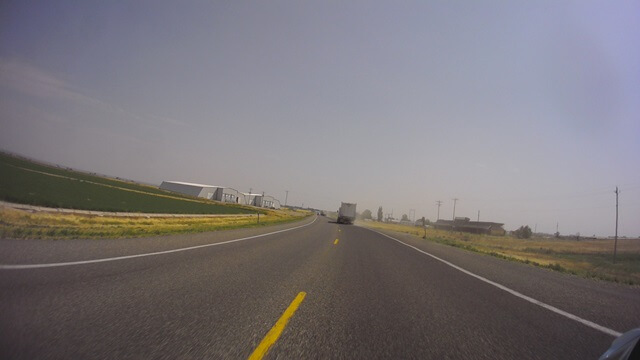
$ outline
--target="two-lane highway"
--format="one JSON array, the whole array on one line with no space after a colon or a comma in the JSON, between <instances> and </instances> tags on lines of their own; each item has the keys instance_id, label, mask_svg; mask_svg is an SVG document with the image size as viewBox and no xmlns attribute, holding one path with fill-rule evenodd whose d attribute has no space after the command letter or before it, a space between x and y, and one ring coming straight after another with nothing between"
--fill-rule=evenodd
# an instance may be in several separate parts
<instances>
[{"instance_id":1,"label":"two-lane highway","mask_svg":"<svg viewBox=\"0 0 640 360\"><path fill-rule=\"evenodd\" d=\"M68 264L64 266L0 269L0 355L4 358L168 358L247 358L262 348L267 358L482 358L578 359L597 358L615 337L519 297L419 251L434 244L424 242L413 248L386 236L361 227L335 224L322 217L272 229L257 229L151 239L54 242L0 240L0 264ZM512 275L521 271L523 284L548 278L550 272L507 262L482 266L484 257L468 253L459 256L456 249L438 247L441 256L451 256L458 266L495 270L501 266ZM602 283L595 286L629 305L602 319L615 324L639 323L640 291ZM583 280L552 273L566 283L563 288L574 286L593 295L591 309L561 309L580 315L603 311L607 297L596 291L584 290ZM563 294L559 303L539 285L536 293L524 286L518 290L533 298L541 297L552 305L565 305L571 291ZM515 281L507 276L492 281ZM85 261L106 258L110 261Z\"/></svg>"}]
</instances>

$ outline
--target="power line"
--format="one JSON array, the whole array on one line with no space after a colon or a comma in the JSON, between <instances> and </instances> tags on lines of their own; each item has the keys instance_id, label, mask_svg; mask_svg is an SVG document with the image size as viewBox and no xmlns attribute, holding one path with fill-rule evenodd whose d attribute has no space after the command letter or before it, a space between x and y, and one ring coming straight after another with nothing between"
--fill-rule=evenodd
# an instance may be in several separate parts
<instances>
[{"instance_id":1,"label":"power line","mask_svg":"<svg viewBox=\"0 0 640 360\"><path fill-rule=\"evenodd\" d=\"M522 197L500 198L494 197L490 198L474 197L472 198L464 197L468 200L476 201L507 202L546 202L550 200L555 200L564 199L568 200L585 198L602 197L610 193L610 190L605 190L603 187L591 190L578 191L571 193L567 193L530 197ZM640 187L632 183L629 189L634 189Z\"/></svg>"}]
</instances>

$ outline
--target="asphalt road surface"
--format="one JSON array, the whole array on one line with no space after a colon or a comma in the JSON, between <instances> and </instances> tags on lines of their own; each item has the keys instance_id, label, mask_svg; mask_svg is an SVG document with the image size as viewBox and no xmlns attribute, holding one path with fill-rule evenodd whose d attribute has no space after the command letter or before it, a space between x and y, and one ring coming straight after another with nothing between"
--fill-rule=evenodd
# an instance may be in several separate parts
<instances>
[{"instance_id":1,"label":"asphalt road surface","mask_svg":"<svg viewBox=\"0 0 640 360\"><path fill-rule=\"evenodd\" d=\"M408 236L388 233L392 238L361 227L335 224L322 216L291 225L200 234L128 240L0 241L0 359L246 359L269 338L273 341L264 358L271 359L436 359L596 359L604 352L615 338L614 334L640 326L640 289L583 279L455 249ZM307 295L294 309L287 310L301 292ZM14 268L10 264L33 264L41 267ZM290 316L288 323L280 321L288 310ZM279 326L279 336L266 335Z\"/></svg>"}]
</instances>

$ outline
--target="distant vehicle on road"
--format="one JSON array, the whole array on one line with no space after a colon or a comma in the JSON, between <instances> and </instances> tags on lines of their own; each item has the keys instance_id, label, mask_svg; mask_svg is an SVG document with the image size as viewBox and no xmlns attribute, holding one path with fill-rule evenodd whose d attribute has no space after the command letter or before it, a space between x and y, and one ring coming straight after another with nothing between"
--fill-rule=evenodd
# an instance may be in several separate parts
<instances>
[{"instance_id":1,"label":"distant vehicle on road","mask_svg":"<svg viewBox=\"0 0 640 360\"><path fill-rule=\"evenodd\" d=\"M338 211L337 223L347 224L351 224L354 222L356 215L356 203L348 203L342 202L340 207Z\"/></svg>"}]
</instances>

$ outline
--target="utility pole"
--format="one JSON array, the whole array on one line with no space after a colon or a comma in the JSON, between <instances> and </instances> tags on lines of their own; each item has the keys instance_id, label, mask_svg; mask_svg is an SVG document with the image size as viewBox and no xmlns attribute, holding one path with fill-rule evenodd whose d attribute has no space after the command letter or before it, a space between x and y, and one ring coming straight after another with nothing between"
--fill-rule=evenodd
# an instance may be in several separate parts
<instances>
[{"instance_id":1,"label":"utility pole","mask_svg":"<svg viewBox=\"0 0 640 360\"><path fill-rule=\"evenodd\" d=\"M289 191L287 190L285 190L286 194L285 201L285 207L287 206L288 194Z\"/></svg>"},{"instance_id":2,"label":"utility pole","mask_svg":"<svg viewBox=\"0 0 640 360\"><path fill-rule=\"evenodd\" d=\"M438 208L437 215L437 220L439 220L439 217L440 207L443 202L439 200L435 202L437 203L436 204Z\"/></svg>"},{"instance_id":3,"label":"utility pole","mask_svg":"<svg viewBox=\"0 0 640 360\"><path fill-rule=\"evenodd\" d=\"M455 220L455 212L456 204L459 199L457 198L453 198L455 199L451 199L454 201L453 214L453 219L451 220Z\"/></svg>"},{"instance_id":4,"label":"utility pole","mask_svg":"<svg viewBox=\"0 0 640 360\"><path fill-rule=\"evenodd\" d=\"M615 227L614 248L613 262L615 265L617 249L618 229L618 199L619 191L617 185L616 187L615 193L616 195L616 223Z\"/></svg>"},{"instance_id":5,"label":"utility pole","mask_svg":"<svg viewBox=\"0 0 640 360\"><path fill-rule=\"evenodd\" d=\"M410 216L413 222L415 222L415 209L410 209Z\"/></svg>"},{"instance_id":6,"label":"utility pole","mask_svg":"<svg viewBox=\"0 0 640 360\"><path fill-rule=\"evenodd\" d=\"M479 222L480 216L480 210L478 210L477 218L477 222Z\"/></svg>"}]
</instances>

